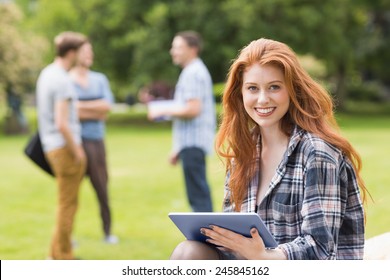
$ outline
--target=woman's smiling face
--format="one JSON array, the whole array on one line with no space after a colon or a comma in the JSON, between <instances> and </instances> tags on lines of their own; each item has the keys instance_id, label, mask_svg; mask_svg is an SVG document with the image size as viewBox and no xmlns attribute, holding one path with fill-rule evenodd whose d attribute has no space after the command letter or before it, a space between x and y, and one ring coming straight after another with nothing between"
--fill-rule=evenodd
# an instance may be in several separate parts
<instances>
[{"instance_id":1,"label":"woman's smiling face","mask_svg":"<svg viewBox=\"0 0 390 280\"><path fill-rule=\"evenodd\" d=\"M243 74L243 80L242 93L244 106L246 111L256 124L265 129L274 127L278 129L280 128L279 123L288 110L289 109L290 99L282 70L278 67L274 65L266 65L252 64Z\"/></svg>"}]
</instances>

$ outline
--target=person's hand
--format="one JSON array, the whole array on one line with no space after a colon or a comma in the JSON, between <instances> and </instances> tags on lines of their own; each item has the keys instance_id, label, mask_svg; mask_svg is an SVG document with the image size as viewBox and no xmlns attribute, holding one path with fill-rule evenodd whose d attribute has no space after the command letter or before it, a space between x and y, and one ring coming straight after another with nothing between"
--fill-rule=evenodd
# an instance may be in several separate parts
<instances>
[{"instance_id":1,"label":"person's hand","mask_svg":"<svg viewBox=\"0 0 390 280\"><path fill-rule=\"evenodd\" d=\"M172 152L169 157L169 163L172 165L176 165L178 163L179 159L179 154L176 152Z\"/></svg>"},{"instance_id":2,"label":"person's hand","mask_svg":"<svg viewBox=\"0 0 390 280\"><path fill-rule=\"evenodd\" d=\"M227 251L234 253L239 257L246 259L266 259L266 249L264 243L257 230L254 228L250 230L251 237L248 238L242 235L226 229L213 225L209 228L202 228L201 231L202 234L208 237L207 242L215 245L222 250Z\"/></svg>"},{"instance_id":3,"label":"person's hand","mask_svg":"<svg viewBox=\"0 0 390 280\"><path fill-rule=\"evenodd\" d=\"M148 113L148 120L153 121L162 117L163 115L160 113L162 112L154 111L149 110Z\"/></svg>"},{"instance_id":4,"label":"person's hand","mask_svg":"<svg viewBox=\"0 0 390 280\"><path fill-rule=\"evenodd\" d=\"M148 110L148 119L151 121L162 120L171 116L171 112L169 110L161 109L155 109L153 110Z\"/></svg>"},{"instance_id":5,"label":"person's hand","mask_svg":"<svg viewBox=\"0 0 390 280\"><path fill-rule=\"evenodd\" d=\"M85 152L82 146L80 145L79 144L76 148L74 155L75 157L76 163L80 163L82 161L86 158Z\"/></svg>"}]
</instances>

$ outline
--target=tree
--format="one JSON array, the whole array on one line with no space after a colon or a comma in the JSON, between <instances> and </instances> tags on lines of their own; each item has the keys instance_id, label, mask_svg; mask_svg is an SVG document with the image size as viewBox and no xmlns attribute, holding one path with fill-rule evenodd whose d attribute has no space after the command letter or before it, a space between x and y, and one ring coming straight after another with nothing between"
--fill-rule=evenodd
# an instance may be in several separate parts
<instances>
[{"instance_id":1,"label":"tree","mask_svg":"<svg viewBox=\"0 0 390 280\"><path fill-rule=\"evenodd\" d=\"M21 11L15 4L9 3L2 3L0 6L0 90L0 96L7 101L7 107L5 127L6 132L13 133L23 132L27 130L27 124L24 120L21 108L22 95L33 90L36 78L42 65L42 58L39 56L46 51L46 41L38 36L34 35L27 31L22 31L19 27L20 22L22 21L23 15Z\"/></svg>"},{"instance_id":2,"label":"tree","mask_svg":"<svg viewBox=\"0 0 390 280\"><path fill-rule=\"evenodd\" d=\"M331 89L337 99L339 108L343 108L346 94L347 79L355 69L356 55L356 46L365 24L364 11L351 0L329 0L325 1L319 0L308 1L304 0L227 0L223 4L227 19L237 26L239 40L247 42L260 37L266 37L282 41L288 44L299 54L312 54L326 65L329 76L328 78L334 85Z\"/></svg>"},{"instance_id":3,"label":"tree","mask_svg":"<svg viewBox=\"0 0 390 280\"><path fill-rule=\"evenodd\" d=\"M179 69L172 65L169 53L172 38L177 31L192 29L199 31L203 36L205 43L204 50L201 55L210 69L214 82L224 82L231 61L242 47L252 40L265 37L285 42L301 55L309 54L317 58L326 66L328 75L327 79L330 89L337 99L339 108L343 107L349 84L365 68L376 75L381 73L384 80L388 69L380 54L388 53L387 43L388 37L366 32L370 22L375 23L375 30L381 29L384 35L388 29L381 19L387 18L387 12L382 11L388 1L354 0L224 0L217 1L203 0L129 0L125 1L87 0L80 1L76 0L59 1L43 0L18 0L28 12L29 28L51 39L58 33L67 29L83 32L90 37L94 46L96 57L94 69L107 73L118 101L123 99L129 92L133 94L142 86L156 80L162 80L172 84L177 77ZM362 43L362 39L369 37L373 39Z\"/></svg>"},{"instance_id":4,"label":"tree","mask_svg":"<svg viewBox=\"0 0 390 280\"><path fill-rule=\"evenodd\" d=\"M366 12L366 23L363 35L360 39L359 49L359 69L363 74L363 80L380 80L388 87L390 87L390 69L387 63L390 59L390 1L378 1L360 0L361 4Z\"/></svg>"}]
</instances>

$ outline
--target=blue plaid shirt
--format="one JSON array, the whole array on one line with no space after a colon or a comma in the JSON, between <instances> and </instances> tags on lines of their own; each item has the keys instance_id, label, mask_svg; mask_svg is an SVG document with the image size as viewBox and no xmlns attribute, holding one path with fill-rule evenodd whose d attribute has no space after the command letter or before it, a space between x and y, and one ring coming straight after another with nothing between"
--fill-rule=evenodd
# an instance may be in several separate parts
<instances>
[{"instance_id":1,"label":"blue plaid shirt","mask_svg":"<svg viewBox=\"0 0 390 280\"><path fill-rule=\"evenodd\" d=\"M256 161L256 173L249 186L247 195L241 207L241 212L257 212L263 220L278 243L289 259L363 259L364 247L364 215L362 203L355 173L350 161L336 148L316 136L296 127L290 139L288 148L272 179L268 190L264 198L259 205L255 205L259 182L259 157ZM228 171L225 187L224 212L234 212L234 205L230 202L231 194L229 188L229 172ZM260 147L258 143L257 148L259 153Z\"/></svg>"}]
</instances>

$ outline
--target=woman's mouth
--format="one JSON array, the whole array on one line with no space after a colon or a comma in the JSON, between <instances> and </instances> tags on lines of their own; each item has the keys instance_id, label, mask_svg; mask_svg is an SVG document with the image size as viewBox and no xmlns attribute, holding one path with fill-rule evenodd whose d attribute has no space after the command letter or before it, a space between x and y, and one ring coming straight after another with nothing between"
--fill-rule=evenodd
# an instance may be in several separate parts
<instances>
[{"instance_id":1,"label":"woman's mouth","mask_svg":"<svg viewBox=\"0 0 390 280\"><path fill-rule=\"evenodd\" d=\"M266 117L270 115L275 111L276 107L268 107L266 108L255 108L255 110L259 116L264 117Z\"/></svg>"}]
</instances>

